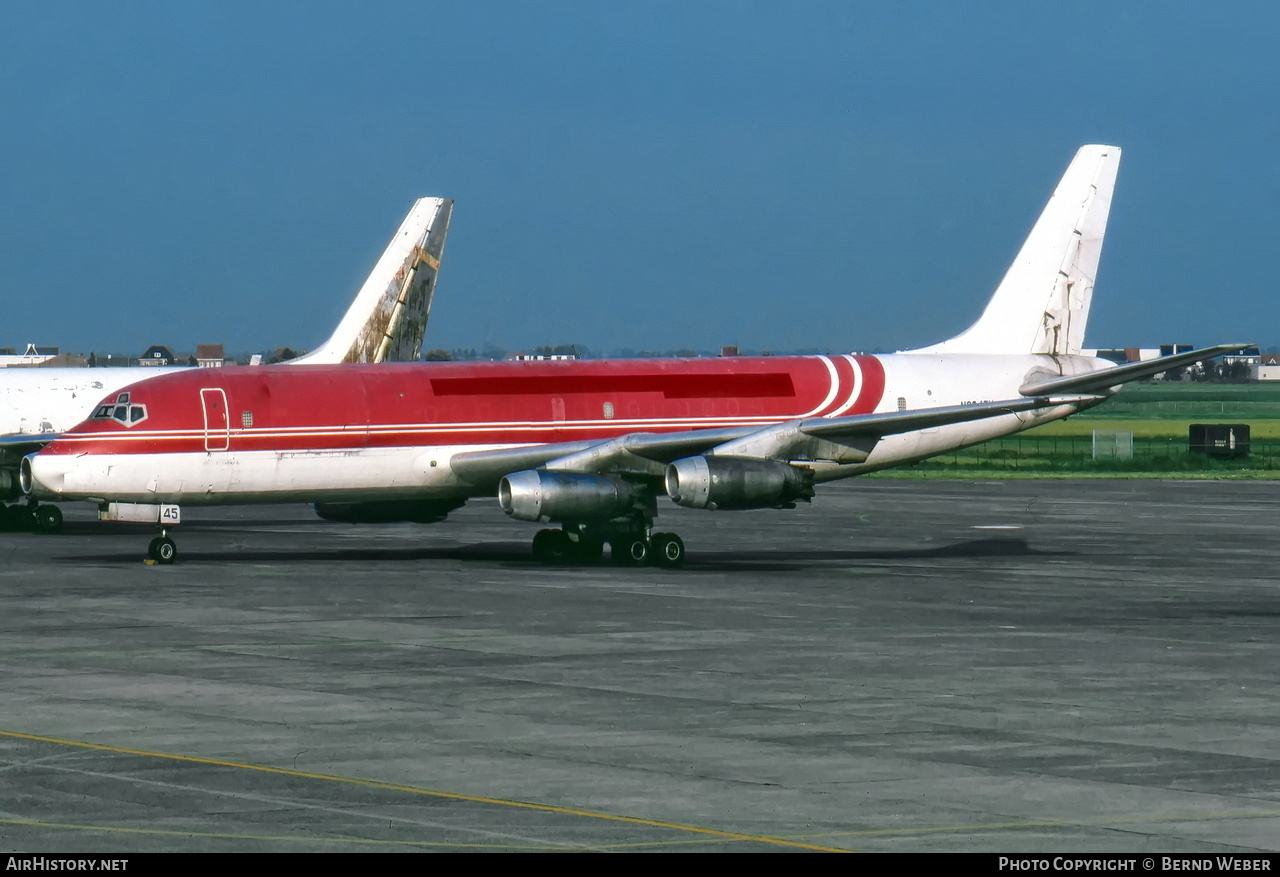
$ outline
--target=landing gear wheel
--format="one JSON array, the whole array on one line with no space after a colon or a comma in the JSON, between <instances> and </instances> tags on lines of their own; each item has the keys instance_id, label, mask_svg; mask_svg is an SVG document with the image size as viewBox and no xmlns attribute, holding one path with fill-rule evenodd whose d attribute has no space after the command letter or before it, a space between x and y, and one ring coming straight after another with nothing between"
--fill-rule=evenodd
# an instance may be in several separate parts
<instances>
[{"instance_id":1,"label":"landing gear wheel","mask_svg":"<svg viewBox=\"0 0 1280 877\"><path fill-rule=\"evenodd\" d=\"M57 506L42 505L35 508L31 513L34 523L34 527L37 532L48 533L56 533L61 531L63 524L63 514Z\"/></svg>"},{"instance_id":2,"label":"landing gear wheel","mask_svg":"<svg viewBox=\"0 0 1280 877\"><path fill-rule=\"evenodd\" d=\"M580 537L577 542L572 542L572 558L579 562L587 564L597 563L601 560L603 552L603 544L602 540Z\"/></svg>"},{"instance_id":3,"label":"landing gear wheel","mask_svg":"<svg viewBox=\"0 0 1280 877\"><path fill-rule=\"evenodd\" d=\"M561 562L570 557L575 546L563 530L553 529L545 529L538 532L533 539L532 548L535 559L544 562Z\"/></svg>"},{"instance_id":4,"label":"landing gear wheel","mask_svg":"<svg viewBox=\"0 0 1280 877\"><path fill-rule=\"evenodd\" d=\"M651 540L652 552L652 561L657 567L672 568L679 566L684 562L685 548L683 541L677 534L671 533L654 534Z\"/></svg>"},{"instance_id":5,"label":"landing gear wheel","mask_svg":"<svg viewBox=\"0 0 1280 877\"><path fill-rule=\"evenodd\" d=\"M651 550L649 541L643 537L634 537L611 542L612 558L616 564L626 566L642 565L648 560Z\"/></svg>"},{"instance_id":6,"label":"landing gear wheel","mask_svg":"<svg viewBox=\"0 0 1280 877\"><path fill-rule=\"evenodd\" d=\"M160 564L170 564L174 562L177 556L176 543L168 537L156 537L149 545L148 554L151 559Z\"/></svg>"},{"instance_id":7,"label":"landing gear wheel","mask_svg":"<svg viewBox=\"0 0 1280 877\"><path fill-rule=\"evenodd\" d=\"M5 530L20 532L35 528L34 519L29 509L25 506L16 503L3 509L3 525Z\"/></svg>"}]
</instances>

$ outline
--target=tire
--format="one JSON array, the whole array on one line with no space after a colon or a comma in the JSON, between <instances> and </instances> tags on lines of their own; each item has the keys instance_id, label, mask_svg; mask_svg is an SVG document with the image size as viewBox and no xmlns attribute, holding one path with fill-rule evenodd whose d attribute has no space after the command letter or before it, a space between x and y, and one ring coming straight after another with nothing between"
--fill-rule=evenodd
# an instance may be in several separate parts
<instances>
[{"instance_id":1,"label":"tire","mask_svg":"<svg viewBox=\"0 0 1280 877\"><path fill-rule=\"evenodd\" d=\"M168 537L157 537L150 542L148 553L151 558L160 564L172 564L176 559L177 554L176 543Z\"/></svg>"},{"instance_id":2,"label":"tire","mask_svg":"<svg viewBox=\"0 0 1280 877\"><path fill-rule=\"evenodd\" d=\"M565 531L556 529L545 529L538 532L533 539L532 548L535 559L544 562L554 563L563 561L569 557L574 546Z\"/></svg>"},{"instance_id":3,"label":"tire","mask_svg":"<svg viewBox=\"0 0 1280 877\"><path fill-rule=\"evenodd\" d=\"M654 534L652 541L652 561L657 567L672 568L680 566L683 562L685 554L685 547L683 541L677 534L671 533Z\"/></svg>"},{"instance_id":4,"label":"tire","mask_svg":"<svg viewBox=\"0 0 1280 877\"><path fill-rule=\"evenodd\" d=\"M625 566L633 566L645 564L650 555L650 546L648 541L642 537L637 537L611 542L612 557L615 563Z\"/></svg>"},{"instance_id":5,"label":"tire","mask_svg":"<svg viewBox=\"0 0 1280 877\"><path fill-rule=\"evenodd\" d=\"M33 510L34 527L37 532L48 533L56 533L61 531L63 524L63 514L57 506L42 505Z\"/></svg>"},{"instance_id":6,"label":"tire","mask_svg":"<svg viewBox=\"0 0 1280 877\"><path fill-rule=\"evenodd\" d=\"M573 559L581 563L588 564L598 563L602 558L604 546L602 540L580 537L576 543L571 543Z\"/></svg>"},{"instance_id":7,"label":"tire","mask_svg":"<svg viewBox=\"0 0 1280 877\"><path fill-rule=\"evenodd\" d=\"M34 528L35 524L34 518L28 507L15 503L4 508L3 515L4 529L15 532L23 532Z\"/></svg>"}]
</instances>

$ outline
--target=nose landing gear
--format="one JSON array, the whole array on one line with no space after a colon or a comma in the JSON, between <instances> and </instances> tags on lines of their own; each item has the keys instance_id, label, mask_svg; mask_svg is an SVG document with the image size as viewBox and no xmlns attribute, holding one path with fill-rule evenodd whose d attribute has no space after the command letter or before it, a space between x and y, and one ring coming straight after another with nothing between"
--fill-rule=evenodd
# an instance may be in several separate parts
<instances>
[{"instance_id":1,"label":"nose landing gear","mask_svg":"<svg viewBox=\"0 0 1280 877\"><path fill-rule=\"evenodd\" d=\"M176 560L177 554L176 544L173 539L169 538L166 531L162 529L161 536L154 538L150 543L148 549L148 562L159 564L171 564Z\"/></svg>"}]
</instances>

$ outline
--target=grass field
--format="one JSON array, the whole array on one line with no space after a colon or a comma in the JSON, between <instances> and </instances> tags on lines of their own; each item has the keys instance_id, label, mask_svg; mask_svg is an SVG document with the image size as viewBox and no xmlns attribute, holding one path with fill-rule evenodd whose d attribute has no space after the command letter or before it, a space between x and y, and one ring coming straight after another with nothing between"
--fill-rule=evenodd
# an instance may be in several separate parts
<instances>
[{"instance_id":1,"label":"grass field","mask_svg":"<svg viewBox=\"0 0 1280 877\"><path fill-rule=\"evenodd\" d=\"M881 477L1157 477L1280 478L1280 384L1206 384L1166 382L1126 386L1116 397L1085 413L1019 434L939 457L900 471L881 473ZM1188 428L1195 423L1244 423L1250 427L1251 453L1240 459L1212 459L1188 450ZM1093 431L1132 432L1132 459L1094 459Z\"/></svg>"},{"instance_id":2,"label":"grass field","mask_svg":"<svg viewBox=\"0 0 1280 877\"><path fill-rule=\"evenodd\" d=\"M1126 386L1116 397L1089 411L1027 432L1026 437L1090 437L1094 429L1131 431L1136 439L1166 439L1185 442L1192 423L1248 423L1253 441L1280 441L1280 382L1241 384L1214 384L1154 382Z\"/></svg>"}]
</instances>

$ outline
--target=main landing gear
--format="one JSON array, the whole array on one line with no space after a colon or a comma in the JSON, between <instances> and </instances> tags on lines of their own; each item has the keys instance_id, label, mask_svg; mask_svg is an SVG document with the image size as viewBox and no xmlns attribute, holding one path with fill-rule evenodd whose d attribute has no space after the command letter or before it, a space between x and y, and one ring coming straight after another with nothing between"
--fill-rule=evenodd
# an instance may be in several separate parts
<instances>
[{"instance_id":1,"label":"main landing gear","mask_svg":"<svg viewBox=\"0 0 1280 877\"><path fill-rule=\"evenodd\" d=\"M33 531L43 533L56 533L61 531L63 524L63 514L57 506L38 504L29 500L25 506L17 503L6 506L0 506L0 530L11 531Z\"/></svg>"},{"instance_id":2,"label":"main landing gear","mask_svg":"<svg viewBox=\"0 0 1280 877\"><path fill-rule=\"evenodd\" d=\"M642 531L616 535L606 539L591 536L580 528L567 527L563 529L543 529L535 535L532 546L535 559L548 563L597 563L602 559L605 542L609 544L613 563L623 566L651 565L666 568L678 567L683 563L685 552L683 540L675 533L656 533L649 535Z\"/></svg>"}]
</instances>

